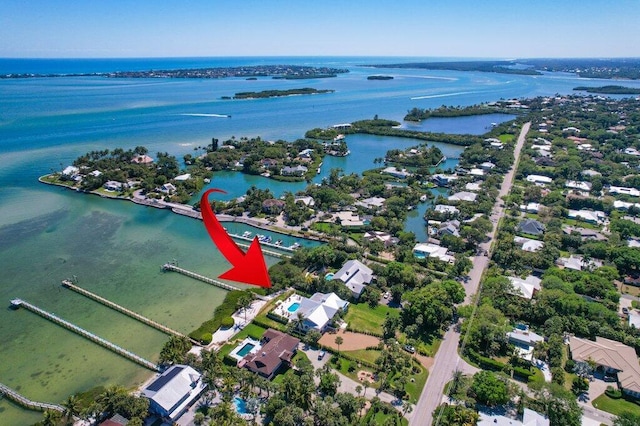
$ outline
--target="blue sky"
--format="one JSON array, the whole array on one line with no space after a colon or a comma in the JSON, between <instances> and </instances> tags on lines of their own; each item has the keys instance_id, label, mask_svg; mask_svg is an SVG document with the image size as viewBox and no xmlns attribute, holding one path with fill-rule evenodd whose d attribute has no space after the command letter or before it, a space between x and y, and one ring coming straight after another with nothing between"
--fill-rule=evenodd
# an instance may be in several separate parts
<instances>
[{"instance_id":1,"label":"blue sky","mask_svg":"<svg viewBox=\"0 0 640 426\"><path fill-rule=\"evenodd\" d=\"M396 2L375 0L326 0L316 1L294 0L97 0L3 0L0 12L0 57L162 57L185 56L397 56L499 58L532 57L640 57L640 0L401 0Z\"/></svg>"}]
</instances>

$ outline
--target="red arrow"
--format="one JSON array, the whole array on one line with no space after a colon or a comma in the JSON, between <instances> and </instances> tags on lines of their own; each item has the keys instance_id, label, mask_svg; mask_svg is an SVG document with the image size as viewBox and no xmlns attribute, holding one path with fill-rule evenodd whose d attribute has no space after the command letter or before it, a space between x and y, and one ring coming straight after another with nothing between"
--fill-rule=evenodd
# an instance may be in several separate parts
<instances>
[{"instance_id":1,"label":"red arrow","mask_svg":"<svg viewBox=\"0 0 640 426\"><path fill-rule=\"evenodd\" d=\"M213 192L226 193L225 191L218 189L209 189L202 195L200 205L204 224L213 242L218 248L223 255L234 267L218 277L220 278L267 288L271 288L271 284L263 254L257 237L254 238L248 250L245 254L235 242L227 233L218 220L212 210L208 200L208 195Z\"/></svg>"}]
</instances>

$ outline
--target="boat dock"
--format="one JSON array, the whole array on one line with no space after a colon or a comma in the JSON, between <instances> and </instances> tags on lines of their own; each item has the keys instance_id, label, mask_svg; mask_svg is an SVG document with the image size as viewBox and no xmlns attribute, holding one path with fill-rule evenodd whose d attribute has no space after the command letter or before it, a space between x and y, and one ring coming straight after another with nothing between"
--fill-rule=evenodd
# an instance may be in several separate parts
<instances>
[{"instance_id":1,"label":"boat dock","mask_svg":"<svg viewBox=\"0 0 640 426\"><path fill-rule=\"evenodd\" d=\"M163 271L173 271L198 280L206 283L229 291L238 290L242 290L241 288L204 276L188 270L179 267L172 263L167 263L162 266Z\"/></svg>"},{"instance_id":2,"label":"boat dock","mask_svg":"<svg viewBox=\"0 0 640 426\"><path fill-rule=\"evenodd\" d=\"M1 383L0 384L0 395L5 395L9 399L21 406L28 409L38 411L53 410L61 412L64 412L64 407L55 404L33 401L25 397L16 391Z\"/></svg>"},{"instance_id":3,"label":"boat dock","mask_svg":"<svg viewBox=\"0 0 640 426\"><path fill-rule=\"evenodd\" d=\"M12 307L17 308L22 307L39 315L53 322L114 352L151 370L155 371L159 371L159 367L155 364L127 350L104 339L51 313L37 307L21 299L13 299L11 302Z\"/></svg>"},{"instance_id":4,"label":"boat dock","mask_svg":"<svg viewBox=\"0 0 640 426\"><path fill-rule=\"evenodd\" d=\"M160 331L166 334L181 337L188 337L179 332L128 309L98 295L76 285L70 280L63 280L62 285L67 288L98 302L110 308L126 315ZM196 343L194 340L192 343Z\"/></svg>"}]
</instances>

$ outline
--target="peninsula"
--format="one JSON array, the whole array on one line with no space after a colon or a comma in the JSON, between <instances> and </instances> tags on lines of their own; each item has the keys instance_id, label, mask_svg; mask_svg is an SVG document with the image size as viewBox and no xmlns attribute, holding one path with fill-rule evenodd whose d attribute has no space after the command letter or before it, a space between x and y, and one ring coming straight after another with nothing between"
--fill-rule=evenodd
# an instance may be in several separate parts
<instances>
[{"instance_id":1,"label":"peninsula","mask_svg":"<svg viewBox=\"0 0 640 426\"><path fill-rule=\"evenodd\" d=\"M604 94L632 95L640 94L640 89L615 85L608 85L604 86L596 87L578 86L573 89L575 91L585 91L589 93Z\"/></svg>"},{"instance_id":2,"label":"peninsula","mask_svg":"<svg viewBox=\"0 0 640 426\"><path fill-rule=\"evenodd\" d=\"M275 79L302 79L335 77L339 74L348 73L347 69L290 65L262 65L258 66L228 67L216 67L193 69L159 70L133 71L123 71L99 73L54 74L8 74L0 75L2 79L15 78L69 77L88 76L93 76L115 78L196 78L203 79L237 77L247 78L266 77L271 77Z\"/></svg>"}]
</instances>

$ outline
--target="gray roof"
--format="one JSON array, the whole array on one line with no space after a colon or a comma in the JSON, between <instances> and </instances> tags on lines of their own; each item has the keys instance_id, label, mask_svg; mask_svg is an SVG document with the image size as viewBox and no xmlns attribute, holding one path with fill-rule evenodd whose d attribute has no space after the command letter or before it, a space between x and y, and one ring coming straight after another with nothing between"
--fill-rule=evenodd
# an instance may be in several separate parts
<instances>
[{"instance_id":1,"label":"gray roof","mask_svg":"<svg viewBox=\"0 0 640 426\"><path fill-rule=\"evenodd\" d=\"M544 233L545 227L543 224L536 220L532 219L527 219L521 222L520 222L517 228L518 231L521 232L532 235L540 235Z\"/></svg>"},{"instance_id":2,"label":"gray roof","mask_svg":"<svg viewBox=\"0 0 640 426\"><path fill-rule=\"evenodd\" d=\"M333 278L341 281L355 294L360 295L366 285L372 281L373 277L373 271L368 267L359 261L357 260L349 260L343 265L341 269L334 274Z\"/></svg>"}]
</instances>

